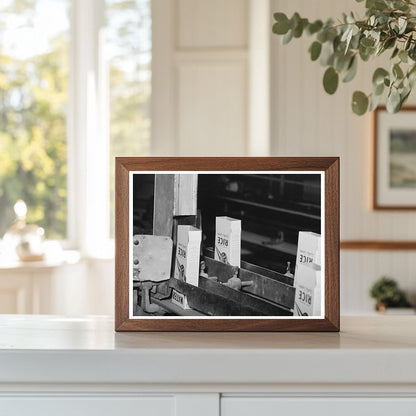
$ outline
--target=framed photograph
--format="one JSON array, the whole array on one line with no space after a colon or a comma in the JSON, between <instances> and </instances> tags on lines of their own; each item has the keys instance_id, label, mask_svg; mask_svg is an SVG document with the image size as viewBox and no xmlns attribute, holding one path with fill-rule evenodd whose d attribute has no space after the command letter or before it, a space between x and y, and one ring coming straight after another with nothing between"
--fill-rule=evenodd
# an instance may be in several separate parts
<instances>
[{"instance_id":1,"label":"framed photograph","mask_svg":"<svg viewBox=\"0 0 416 416\"><path fill-rule=\"evenodd\" d=\"M116 158L116 210L115 331L339 331L339 159L335 157L313 158Z\"/></svg>"},{"instance_id":2,"label":"framed photograph","mask_svg":"<svg viewBox=\"0 0 416 416\"><path fill-rule=\"evenodd\" d=\"M392 114L388 113L384 107L380 107L374 113L374 152L373 199L373 208L377 210L403 210L416 209L416 107L403 108L400 113Z\"/></svg>"}]
</instances>

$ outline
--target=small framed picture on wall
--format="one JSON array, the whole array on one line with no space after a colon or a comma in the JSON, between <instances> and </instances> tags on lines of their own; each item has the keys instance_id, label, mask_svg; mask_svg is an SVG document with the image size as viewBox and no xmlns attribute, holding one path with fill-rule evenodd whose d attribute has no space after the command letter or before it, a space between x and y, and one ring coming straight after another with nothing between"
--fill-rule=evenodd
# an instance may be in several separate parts
<instances>
[{"instance_id":1,"label":"small framed picture on wall","mask_svg":"<svg viewBox=\"0 0 416 416\"><path fill-rule=\"evenodd\" d=\"M373 153L374 157L373 188L373 210L410 210L416 209L416 107L405 107L399 113L393 114L388 113L385 107L380 107L374 113L374 132Z\"/></svg>"}]
</instances>

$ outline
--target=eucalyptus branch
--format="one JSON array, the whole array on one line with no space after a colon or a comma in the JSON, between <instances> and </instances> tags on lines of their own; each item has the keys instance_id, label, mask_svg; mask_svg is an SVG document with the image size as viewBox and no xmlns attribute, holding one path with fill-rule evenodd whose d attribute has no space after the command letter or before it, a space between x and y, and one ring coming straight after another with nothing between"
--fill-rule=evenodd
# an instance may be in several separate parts
<instances>
[{"instance_id":1,"label":"eucalyptus branch","mask_svg":"<svg viewBox=\"0 0 416 416\"><path fill-rule=\"evenodd\" d=\"M373 110L378 106L385 94L387 109L391 112L399 111L414 87L416 76L416 3L411 0L365 0L366 15L365 19L356 19L353 13L343 15L343 19L339 20L336 26L331 18L325 22L319 20L312 22L296 13L290 19L283 13L274 13L275 23L273 27L273 32L283 36L283 43L287 44L294 38L299 38L305 34L313 36L314 40L309 49L310 58L314 61L319 61L322 66L326 68L323 79L323 87L328 94L334 94L338 87L339 82L349 82L356 76L359 59L365 62L378 56L391 51L390 61L391 65L387 68L380 67L375 70L372 81L372 91L369 95L357 90L353 93L352 108L356 114L361 115ZM360 3L364 0L355 0Z\"/></svg>"}]
</instances>

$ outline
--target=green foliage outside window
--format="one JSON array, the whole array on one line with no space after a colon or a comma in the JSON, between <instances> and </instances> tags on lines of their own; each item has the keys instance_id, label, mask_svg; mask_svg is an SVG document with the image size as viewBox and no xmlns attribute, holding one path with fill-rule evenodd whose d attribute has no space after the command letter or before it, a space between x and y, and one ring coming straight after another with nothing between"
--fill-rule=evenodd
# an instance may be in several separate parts
<instances>
[{"instance_id":1,"label":"green foliage outside window","mask_svg":"<svg viewBox=\"0 0 416 416\"><path fill-rule=\"evenodd\" d=\"M14 220L13 206L17 199L23 199L28 205L27 221L45 228L47 238L65 239L67 231L67 125L69 66L69 10L70 0L3 0L0 5L0 239ZM114 156L143 156L149 153L151 76L151 15L150 0L106 0L107 58L109 77L110 181L109 198L111 217L109 228L112 235L114 220ZM37 54L24 39L12 39L10 35L19 28L38 31L32 35L38 37L43 30L55 31ZM56 17L51 7L59 8L60 20L65 20L66 28L50 20L50 16ZM49 19L39 22L39 14L42 7L49 10ZM18 52L9 46L15 42Z\"/></svg>"},{"instance_id":2,"label":"green foliage outside window","mask_svg":"<svg viewBox=\"0 0 416 416\"><path fill-rule=\"evenodd\" d=\"M107 39L109 52L110 80L110 217L110 235L114 236L114 157L119 156L144 156L149 155L151 118L150 109L151 85L151 4L150 0L107 0Z\"/></svg>"},{"instance_id":3,"label":"green foliage outside window","mask_svg":"<svg viewBox=\"0 0 416 416\"><path fill-rule=\"evenodd\" d=\"M66 109L68 98L68 42L66 30L57 34L43 53L32 55L29 45L20 50L20 54L6 49L6 38L12 34L8 30L15 30L17 25L30 28L34 26L33 16L35 9L35 1L8 1L0 10L0 238L14 219L13 206L17 199L23 199L28 205L28 222L37 224L45 228L48 238L66 238L67 197L66 182L67 169L66 160Z\"/></svg>"}]
</instances>

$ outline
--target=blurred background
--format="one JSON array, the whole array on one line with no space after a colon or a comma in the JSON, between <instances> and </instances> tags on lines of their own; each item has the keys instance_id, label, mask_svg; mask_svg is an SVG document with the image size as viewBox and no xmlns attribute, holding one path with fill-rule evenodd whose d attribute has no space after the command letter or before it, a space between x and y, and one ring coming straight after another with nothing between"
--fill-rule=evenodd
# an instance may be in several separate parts
<instances>
[{"instance_id":1,"label":"blurred background","mask_svg":"<svg viewBox=\"0 0 416 416\"><path fill-rule=\"evenodd\" d=\"M350 105L352 91L369 88L376 63L360 64L357 79L351 84L343 84L335 96L330 97L322 89L323 68L310 62L307 51L311 40L304 36L284 46L271 30L275 10L291 14L296 11L310 19L336 17L351 10L363 14L361 5L352 0L87 0L2 0L0 7L0 236L6 235L0 246L0 313L113 314L114 257L114 156L341 156L341 241L414 241L416 236L416 213L412 211L375 211L371 210L372 182L372 115L353 116ZM374 301L369 294L370 287L383 275L393 276L413 304L416 297L416 262L414 251L364 249L359 243L355 248L341 251L341 314L374 314ZM21 261L10 256L7 242L15 217L14 204L22 199L27 205L26 223L43 227L47 250L40 261ZM35 228L29 231L35 239L41 231Z\"/></svg>"}]
</instances>

